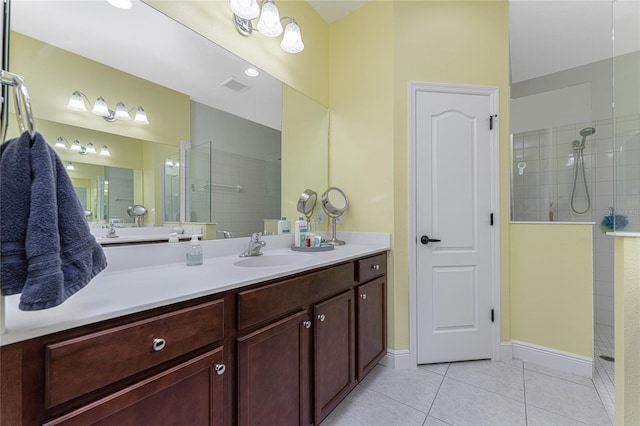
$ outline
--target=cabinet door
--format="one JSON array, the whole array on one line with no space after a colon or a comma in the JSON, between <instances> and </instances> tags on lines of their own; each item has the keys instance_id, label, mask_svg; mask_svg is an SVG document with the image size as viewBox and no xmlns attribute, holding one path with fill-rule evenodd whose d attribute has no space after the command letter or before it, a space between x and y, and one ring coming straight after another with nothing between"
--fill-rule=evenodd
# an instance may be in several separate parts
<instances>
[{"instance_id":1,"label":"cabinet door","mask_svg":"<svg viewBox=\"0 0 640 426\"><path fill-rule=\"evenodd\" d=\"M355 386L354 313L353 291L350 290L335 297L314 306L314 334L315 338L314 355L315 419L315 424L319 424L340 402Z\"/></svg>"},{"instance_id":2,"label":"cabinet door","mask_svg":"<svg viewBox=\"0 0 640 426\"><path fill-rule=\"evenodd\" d=\"M238 339L238 363L237 367L238 381L238 425L266 425L270 426L301 425L310 425L310 344L310 324L308 312L302 311Z\"/></svg>"},{"instance_id":3,"label":"cabinet door","mask_svg":"<svg viewBox=\"0 0 640 426\"><path fill-rule=\"evenodd\" d=\"M223 362L223 347L220 347L169 369L129 387L47 423L44 425L112 425L116 426L129 425L222 425L224 421L224 396L223 375L225 368Z\"/></svg>"},{"instance_id":4,"label":"cabinet door","mask_svg":"<svg viewBox=\"0 0 640 426\"><path fill-rule=\"evenodd\" d=\"M357 353L357 371L358 381L361 381L386 353L386 304L385 277L381 277L366 284L357 287L357 334L358 338Z\"/></svg>"}]
</instances>

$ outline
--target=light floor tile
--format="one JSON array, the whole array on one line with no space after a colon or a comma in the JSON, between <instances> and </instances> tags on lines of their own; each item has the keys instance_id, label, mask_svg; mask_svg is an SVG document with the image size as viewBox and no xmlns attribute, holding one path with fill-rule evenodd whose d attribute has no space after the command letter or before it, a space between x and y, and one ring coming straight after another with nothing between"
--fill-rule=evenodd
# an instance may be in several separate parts
<instances>
[{"instance_id":1,"label":"light floor tile","mask_svg":"<svg viewBox=\"0 0 640 426\"><path fill-rule=\"evenodd\" d=\"M580 421L589 424L601 426L610 424L610 420L598 394L593 386L585 386L525 369L525 392L527 405L531 405L559 415Z\"/></svg>"},{"instance_id":2,"label":"light floor tile","mask_svg":"<svg viewBox=\"0 0 640 426\"><path fill-rule=\"evenodd\" d=\"M423 424L426 418L426 414L377 393L365 387L356 387L345 399L321 424L324 426L334 425L339 426L357 426L361 425L366 426L389 426L393 425L402 426L419 426Z\"/></svg>"},{"instance_id":3,"label":"light floor tile","mask_svg":"<svg viewBox=\"0 0 640 426\"><path fill-rule=\"evenodd\" d=\"M593 387L593 383L591 379L587 377L580 376L550 368L539 364L529 362L525 362L523 367L527 370L532 371L549 376L586 386L590 386Z\"/></svg>"},{"instance_id":4,"label":"light floor tile","mask_svg":"<svg viewBox=\"0 0 640 426\"><path fill-rule=\"evenodd\" d=\"M391 368L379 365L363 380L362 385L381 394L386 396L420 411L428 413L444 377L442 376L422 369L410 370L395 370Z\"/></svg>"},{"instance_id":5,"label":"light floor tile","mask_svg":"<svg viewBox=\"0 0 640 426\"><path fill-rule=\"evenodd\" d=\"M586 424L573 419L568 418L528 405L526 409L527 411L527 426L582 426Z\"/></svg>"},{"instance_id":6,"label":"light floor tile","mask_svg":"<svg viewBox=\"0 0 640 426\"><path fill-rule=\"evenodd\" d=\"M445 377L429 415L451 424L458 425L509 425L513 426L525 425L525 408L523 403L453 379Z\"/></svg>"},{"instance_id":7,"label":"light floor tile","mask_svg":"<svg viewBox=\"0 0 640 426\"><path fill-rule=\"evenodd\" d=\"M444 376L446 373L449 367L450 363L436 363L434 364L424 364L418 365L418 368L433 372Z\"/></svg>"},{"instance_id":8,"label":"light floor tile","mask_svg":"<svg viewBox=\"0 0 640 426\"><path fill-rule=\"evenodd\" d=\"M472 362L462 362L452 363L447 372L446 376L468 384L473 385L498 394L520 401L524 401L524 380L521 362L517 364L506 362L482 361L474 361Z\"/></svg>"},{"instance_id":9,"label":"light floor tile","mask_svg":"<svg viewBox=\"0 0 640 426\"><path fill-rule=\"evenodd\" d=\"M423 426L450 426L450 424L442 421L432 416L428 416Z\"/></svg>"}]
</instances>

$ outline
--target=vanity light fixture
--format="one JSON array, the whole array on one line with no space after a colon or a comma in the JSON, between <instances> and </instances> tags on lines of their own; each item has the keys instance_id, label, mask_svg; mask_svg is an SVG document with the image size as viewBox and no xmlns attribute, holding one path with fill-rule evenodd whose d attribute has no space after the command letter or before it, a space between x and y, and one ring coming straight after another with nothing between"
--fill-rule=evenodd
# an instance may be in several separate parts
<instances>
[{"instance_id":1,"label":"vanity light fixture","mask_svg":"<svg viewBox=\"0 0 640 426\"><path fill-rule=\"evenodd\" d=\"M93 104L91 112L96 115L103 117L106 121L111 122L118 120L124 121L131 120L131 113L135 108L136 112L133 122L139 124L149 124L146 113L142 106L138 106L128 110L123 102L118 102L114 111L110 109L104 98L100 95ZM91 105L88 97L83 92L76 90L72 94L67 105L68 109L81 112L87 112L86 104Z\"/></svg>"},{"instance_id":2,"label":"vanity light fixture","mask_svg":"<svg viewBox=\"0 0 640 426\"><path fill-rule=\"evenodd\" d=\"M75 168L72 162L67 162L66 167L67 170L71 170L71 171L75 170Z\"/></svg>"},{"instance_id":3,"label":"vanity light fixture","mask_svg":"<svg viewBox=\"0 0 640 426\"><path fill-rule=\"evenodd\" d=\"M279 12L274 0L263 0L261 10L256 0L230 0L230 6L234 14L234 23L238 32L243 35L247 36L256 31L268 37L279 37L283 32L282 20L289 20L284 29L284 36L281 44L281 48L288 53L299 53L304 49L299 26L294 18L287 16L280 18ZM259 16L260 18L255 29L252 22Z\"/></svg>"},{"instance_id":4,"label":"vanity light fixture","mask_svg":"<svg viewBox=\"0 0 640 426\"><path fill-rule=\"evenodd\" d=\"M76 152L82 155L91 154L98 154L96 149L92 142L87 143L84 147L78 140L74 140L71 144L67 139L63 137L58 137L54 145L55 148L68 149L71 151ZM100 150L99 155L104 156L110 156L109 148L104 144Z\"/></svg>"}]
</instances>

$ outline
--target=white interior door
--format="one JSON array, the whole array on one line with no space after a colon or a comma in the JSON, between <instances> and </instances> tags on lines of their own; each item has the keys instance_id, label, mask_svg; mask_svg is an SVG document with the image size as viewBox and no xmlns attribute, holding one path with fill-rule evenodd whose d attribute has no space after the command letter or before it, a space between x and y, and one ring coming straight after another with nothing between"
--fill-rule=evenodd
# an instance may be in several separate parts
<instances>
[{"instance_id":1,"label":"white interior door","mask_svg":"<svg viewBox=\"0 0 640 426\"><path fill-rule=\"evenodd\" d=\"M432 92L420 91L415 94L415 160L416 242L417 360L418 364L491 358L493 353L492 236L492 156L491 135L490 124L492 94Z\"/></svg>"}]
</instances>

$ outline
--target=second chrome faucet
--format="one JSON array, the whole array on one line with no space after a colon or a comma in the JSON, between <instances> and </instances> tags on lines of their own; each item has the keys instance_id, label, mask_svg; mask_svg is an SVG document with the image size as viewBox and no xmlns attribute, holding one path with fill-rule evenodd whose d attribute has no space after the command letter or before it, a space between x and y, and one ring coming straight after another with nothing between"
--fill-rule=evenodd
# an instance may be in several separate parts
<instances>
[{"instance_id":1,"label":"second chrome faucet","mask_svg":"<svg viewBox=\"0 0 640 426\"><path fill-rule=\"evenodd\" d=\"M261 240L262 233L258 232L259 233L253 233L250 239L249 244L247 248L244 252L239 255L239 257L246 257L259 256L263 254L261 250L266 244L266 242Z\"/></svg>"}]
</instances>

